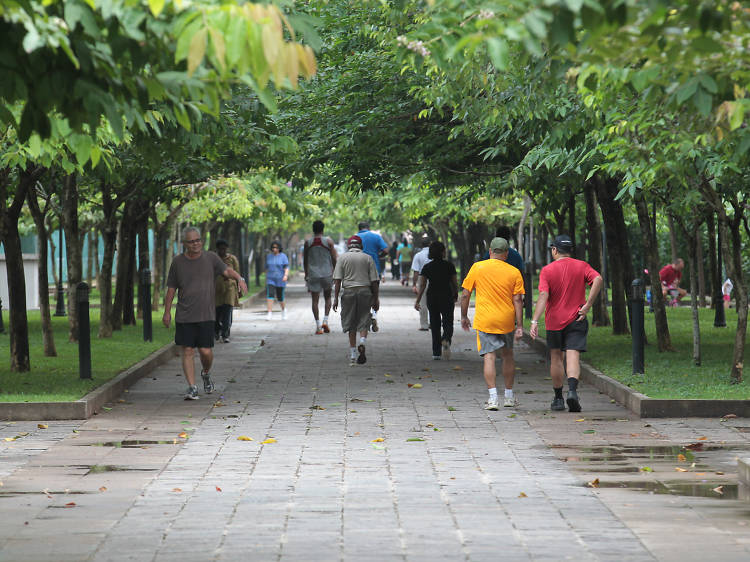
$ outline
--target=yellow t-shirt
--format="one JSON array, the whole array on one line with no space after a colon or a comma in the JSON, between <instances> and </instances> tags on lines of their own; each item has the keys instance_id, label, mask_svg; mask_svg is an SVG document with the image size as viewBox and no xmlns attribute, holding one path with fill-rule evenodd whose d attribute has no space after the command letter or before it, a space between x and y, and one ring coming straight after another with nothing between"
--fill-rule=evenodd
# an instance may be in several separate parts
<instances>
[{"instance_id":1,"label":"yellow t-shirt","mask_svg":"<svg viewBox=\"0 0 750 562\"><path fill-rule=\"evenodd\" d=\"M473 328L486 333L503 334L513 332L515 328L515 309L513 305L513 296L525 293L522 275L517 268L499 259L489 259L473 264L461 287L470 292L476 290L475 313L473 323Z\"/></svg>"}]
</instances>

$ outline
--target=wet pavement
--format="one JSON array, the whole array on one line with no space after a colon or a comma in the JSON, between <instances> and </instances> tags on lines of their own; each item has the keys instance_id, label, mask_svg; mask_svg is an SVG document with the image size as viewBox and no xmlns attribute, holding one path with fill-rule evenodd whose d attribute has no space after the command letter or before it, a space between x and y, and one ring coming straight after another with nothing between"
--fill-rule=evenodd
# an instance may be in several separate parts
<instances>
[{"instance_id":1,"label":"wet pavement","mask_svg":"<svg viewBox=\"0 0 750 562\"><path fill-rule=\"evenodd\" d=\"M366 365L348 366L346 336L340 332L338 315L332 315L332 334L315 335L308 297L300 284L288 289L289 319L266 321L263 304L236 312L231 344L217 344L213 373L218 391L197 401L182 400L185 385L178 358L158 368L98 415L84 422L0 422L0 561L231 560L744 560L750 559L750 507L737 487L736 458L750 455L749 422L741 419L639 419L592 388L580 385L583 413L550 412L551 388L544 358L522 343L516 348L518 408L489 412L482 409L486 396L474 336L456 328L451 361L431 361L429 333L420 331L411 291L392 282L383 287L379 332L369 336Z\"/></svg>"}]
</instances>

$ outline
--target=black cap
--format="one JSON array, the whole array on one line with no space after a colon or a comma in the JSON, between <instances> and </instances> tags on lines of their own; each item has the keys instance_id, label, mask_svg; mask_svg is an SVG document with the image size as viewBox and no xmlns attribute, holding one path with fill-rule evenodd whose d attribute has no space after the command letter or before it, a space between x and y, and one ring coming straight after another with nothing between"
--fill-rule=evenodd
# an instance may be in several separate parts
<instances>
[{"instance_id":1,"label":"black cap","mask_svg":"<svg viewBox=\"0 0 750 562\"><path fill-rule=\"evenodd\" d=\"M550 247L555 247L561 250L566 251L571 251L574 247L573 242L569 236L564 234L562 234L555 237L554 241L550 245Z\"/></svg>"}]
</instances>

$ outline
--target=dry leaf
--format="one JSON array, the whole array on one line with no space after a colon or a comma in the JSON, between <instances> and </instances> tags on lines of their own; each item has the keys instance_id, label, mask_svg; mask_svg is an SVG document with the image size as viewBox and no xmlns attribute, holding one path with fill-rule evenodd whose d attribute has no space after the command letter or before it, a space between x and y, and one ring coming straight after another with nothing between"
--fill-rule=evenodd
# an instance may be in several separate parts
<instances>
[{"instance_id":1,"label":"dry leaf","mask_svg":"<svg viewBox=\"0 0 750 562\"><path fill-rule=\"evenodd\" d=\"M460 366L457 365L453 367L453 370L456 371L461 371L464 369Z\"/></svg>"},{"instance_id":2,"label":"dry leaf","mask_svg":"<svg viewBox=\"0 0 750 562\"><path fill-rule=\"evenodd\" d=\"M218 492L222 492L222 490L219 486L215 486L216 491Z\"/></svg>"},{"instance_id":3,"label":"dry leaf","mask_svg":"<svg viewBox=\"0 0 750 562\"><path fill-rule=\"evenodd\" d=\"M75 507L77 504L74 502L67 502L64 507L67 508Z\"/></svg>"},{"instance_id":4,"label":"dry leaf","mask_svg":"<svg viewBox=\"0 0 750 562\"><path fill-rule=\"evenodd\" d=\"M728 419L737 418L737 415L733 413L730 413L723 416L721 417L724 419Z\"/></svg>"},{"instance_id":5,"label":"dry leaf","mask_svg":"<svg viewBox=\"0 0 750 562\"><path fill-rule=\"evenodd\" d=\"M48 429L48 426L49 425L40 423L36 426L40 429Z\"/></svg>"},{"instance_id":6,"label":"dry leaf","mask_svg":"<svg viewBox=\"0 0 750 562\"><path fill-rule=\"evenodd\" d=\"M417 383L413 385L412 388L414 388L418 389L423 387L424 386L420 383Z\"/></svg>"},{"instance_id":7,"label":"dry leaf","mask_svg":"<svg viewBox=\"0 0 750 562\"><path fill-rule=\"evenodd\" d=\"M374 439L370 442L384 442L385 440L384 438L380 437L375 439Z\"/></svg>"},{"instance_id":8,"label":"dry leaf","mask_svg":"<svg viewBox=\"0 0 750 562\"><path fill-rule=\"evenodd\" d=\"M237 437L237 440L244 441L253 441L253 438L244 435L240 435L242 436Z\"/></svg>"},{"instance_id":9,"label":"dry leaf","mask_svg":"<svg viewBox=\"0 0 750 562\"><path fill-rule=\"evenodd\" d=\"M695 451L698 450L702 450L705 444L701 443L693 443L686 446L684 447L687 449Z\"/></svg>"},{"instance_id":10,"label":"dry leaf","mask_svg":"<svg viewBox=\"0 0 750 562\"><path fill-rule=\"evenodd\" d=\"M595 479L587 483L588 486L594 488L599 488L600 486L600 482L598 478Z\"/></svg>"},{"instance_id":11,"label":"dry leaf","mask_svg":"<svg viewBox=\"0 0 750 562\"><path fill-rule=\"evenodd\" d=\"M698 438L699 441L703 441L707 440L707 437L706 436L702 436Z\"/></svg>"},{"instance_id":12,"label":"dry leaf","mask_svg":"<svg viewBox=\"0 0 750 562\"><path fill-rule=\"evenodd\" d=\"M387 377L391 377L392 375L388 373L385 373L384 376Z\"/></svg>"},{"instance_id":13,"label":"dry leaf","mask_svg":"<svg viewBox=\"0 0 750 562\"><path fill-rule=\"evenodd\" d=\"M278 441L274 438L268 438L261 442L263 444L270 444L275 443Z\"/></svg>"},{"instance_id":14,"label":"dry leaf","mask_svg":"<svg viewBox=\"0 0 750 562\"><path fill-rule=\"evenodd\" d=\"M682 454L678 454L677 456L677 460L680 462L686 462L686 456Z\"/></svg>"},{"instance_id":15,"label":"dry leaf","mask_svg":"<svg viewBox=\"0 0 750 562\"><path fill-rule=\"evenodd\" d=\"M188 434L185 432L180 432L182 433L178 434L178 438L188 438Z\"/></svg>"},{"instance_id":16,"label":"dry leaf","mask_svg":"<svg viewBox=\"0 0 750 562\"><path fill-rule=\"evenodd\" d=\"M17 439L14 437L7 437L3 440L7 442L11 442Z\"/></svg>"},{"instance_id":17,"label":"dry leaf","mask_svg":"<svg viewBox=\"0 0 750 562\"><path fill-rule=\"evenodd\" d=\"M721 485L715 488L711 490L718 494L723 495L723 485Z\"/></svg>"},{"instance_id":18,"label":"dry leaf","mask_svg":"<svg viewBox=\"0 0 750 562\"><path fill-rule=\"evenodd\" d=\"M523 492L519 492L521 493L517 496L520 498L524 498L529 497Z\"/></svg>"},{"instance_id":19,"label":"dry leaf","mask_svg":"<svg viewBox=\"0 0 750 562\"><path fill-rule=\"evenodd\" d=\"M675 467L675 470L679 472L688 472L688 470L684 468L680 467Z\"/></svg>"},{"instance_id":20,"label":"dry leaf","mask_svg":"<svg viewBox=\"0 0 750 562\"><path fill-rule=\"evenodd\" d=\"M172 491L175 492L182 492L182 489L180 488L173 488Z\"/></svg>"},{"instance_id":21,"label":"dry leaf","mask_svg":"<svg viewBox=\"0 0 750 562\"><path fill-rule=\"evenodd\" d=\"M107 487L103 486L99 488L100 493L101 492L105 492L107 491Z\"/></svg>"},{"instance_id":22,"label":"dry leaf","mask_svg":"<svg viewBox=\"0 0 750 562\"><path fill-rule=\"evenodd\" d=\"M407 385L410 389L413 385L412 383L407 383Z\"/></svg>"},{"instance_id":23,"label":"dry leaf","mask_svg":"<svg viewBox=\"0 0 750 562\"><path fill-rule=\"evenodd\" d=\"M585 418L580 418L578 419L574 420L577 422L584 422L585 420Z\"/></svg>"},{"instance_id":24,"label":"dry leaf","mask_svg":"<svg viewBox=\"0 0 750 562\"><path fill-rule=\"evenodd\" d=\"M651 467L645 466L640 468L640 471L647 472L653 472L653 470Z\"/></svg>"},{"instance_id":25,"label":"dry leaf","mask_svg":"<svg viewBox=\"0 0 750 562\"><path fill-rule=\"evenodd\" d=\"M722 471L716 471L715 474L718 475L723 475L726 474Z\"/></svg>"},{"instance_id":26,"label":"dry leaf","mask_svg":"<svg viewBox=\"0 0 750 562\"><path fill-rule=\"evenodd\" d=\"M698 473L694 473L698 476L704 476L707 474L703 472L696 472Z\"/></svg>"}]
</instances>

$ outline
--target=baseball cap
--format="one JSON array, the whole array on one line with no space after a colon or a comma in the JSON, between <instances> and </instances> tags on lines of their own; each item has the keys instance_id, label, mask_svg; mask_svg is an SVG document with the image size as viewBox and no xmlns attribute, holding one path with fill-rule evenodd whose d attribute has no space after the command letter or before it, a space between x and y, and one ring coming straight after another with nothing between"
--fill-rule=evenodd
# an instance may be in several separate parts
<instances>
[{"instance_id":1,"label":"baseball cap","mask_svg":"<svg viewBox=\"0 0 750 562\"><path fill-rule=\"evenodd\" d=\"M508 251L509 247L508 241L504 238L500 237L496 237L491 240L490 246L490 251L496 251L500 253Z\"/></svg>"},{"instance_id":2,"label":"baseball cap","mask_svg":"<svg viewBox=\"0 0 750 562\"><path fill-rule=\"evenodd\" d=\"M555 247L562 250L572 250L574 246L573 242L569 236L564 234L556 236L552 243L551 242L550 247Z\"/></svg>"},{"instance_id":3,"label":"baseball cap","mask_svg":"<svg viewBox=\"0 0 750 562\"><path fill-rule=\"evenodd\" d=\"M357 235L352 235L347 241L347 245L349 246L356 245L362 246L362 238Z\"/></svg>"}]
</instances>

